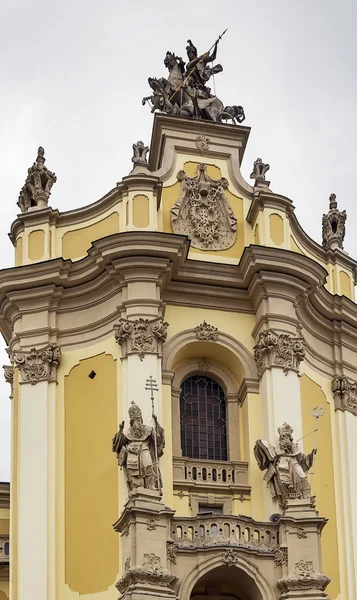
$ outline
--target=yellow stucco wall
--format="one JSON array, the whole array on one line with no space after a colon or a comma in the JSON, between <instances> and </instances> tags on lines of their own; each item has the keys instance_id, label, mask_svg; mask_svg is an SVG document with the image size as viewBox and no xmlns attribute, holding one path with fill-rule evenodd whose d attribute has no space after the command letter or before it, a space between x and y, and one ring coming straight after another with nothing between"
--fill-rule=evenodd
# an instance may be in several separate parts
<instances>
[{"instance_id":1,"label":"yellow stucco wall","mask_svg":"<svg viewBox=\"0 0 357 600\"><path fill-rule=\"evenodd\" d=\"M270 235L271 239L277 246L281 246L284 241L284 223L283 218L279 215L274 213L269 215L270 231Z\"/></svg>"},{"instance_id":2,"label":"yellow stucco wall","mask_svg":"<svg viewBox=\"0 0 357 600\"><path fill-rule=\"evenodd\" d=\"M348 274L344 271L340 271L339 275L340 281L340 295L343 295L351 299L351 280Z\"/></svg>"},{"instance_id":3,"label":"yellow stucco wall","mask_svg":"<svg viewBox=\"0 0 357 600\"><path fill-rule=\"evenodd\" d=\"M149 224L150 219L149 218L149 198L144 195L137 195L132 199L133 205L133 225L138 228L146 228Z\"/></svg>"},{"instance_id":4,"label":"yellow stucco wall","mask_svg":"<svg viewBox=\"0 0 357 600\"><path fill-rule=\"evenodd\" d=\"M85 256L93 241L119 232L119 218L118 213L115 212L98 222L91 225L66 232L63 236L62 241L62 254L64 258L76 259Z\"/></svg>"},{"instance_id":5,"label":"yellow stucco wall","mask_svg":"<svg viewBox=\"0 0 357 600\"><path fill-rule=\"evenodd\" d=\"M38 261L43 257L44 253L44 248L45 234L43 230L35 230L30 233L28 239L28 256L31 261Z\"/></svg>"},{"instance_id":6,"label":"yellow stucco wall","mask_svg":"<svg viewBox=\"0 0 357 600\"><path fill-rule=\"evenodd\" d=\"M17 242L15 248L15 266L18 266L22 264L23 241L23 240L22 236L17 239Z\"/></svg>"},{"instance_id":7,"label":"yellow stucco wall","mask_svg":"<svg viewBox=\"0 0 357 600\"><path fill-rule=\"evenodd\" d=\"M312 485L312 494L317 496L317 509L322 516L329 520L322 533L322 552L323 572L329 576L332 581L328 588L329 597L333 600L338 595L340 588L336 511L335 497L332 440L330 406L320 386L305 374L301 378L301 400L303 431L304 437L316 427L316 423L310 412L317 406L325 408L325 414L319 419L317 437L317 444L318 452L315 459L314 474L310 477ZM313 447L314 436L310 436L304 439L304 453L310 452Z\"/></svg>"},{"instance_id":8,"label":"yellow stucco wall","mask_svg":"<svg viewBox=\"0 0 357 600\"><path fill-rule=\"evenodd\" d=\"M81 594L91 594L105 590L115 583L119 563L118 546L118 534L114 532L112 525L118 517L118 469L111 450L111 441L117 422L117 399L116 362L112 356L103 354L83 360L73 368L65 379L65 574L66 582L72 590ZM92 370L97 374L92 380L89 376Z\"/></svg>"}]
</instances>

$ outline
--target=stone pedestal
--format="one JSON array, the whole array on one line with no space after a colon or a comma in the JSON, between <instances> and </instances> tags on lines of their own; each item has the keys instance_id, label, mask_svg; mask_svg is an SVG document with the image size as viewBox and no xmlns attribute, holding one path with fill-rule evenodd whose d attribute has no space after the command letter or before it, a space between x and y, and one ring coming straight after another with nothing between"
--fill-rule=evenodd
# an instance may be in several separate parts
<instances>
[{"instance_id":1,"label":"stone pedestal","mask_svg":"<svg viewBox=\"0 0 357 600\"><path fill-rule=\"evenodd\" d=\"M324 576L321 571L321 531L326 523L326 519L319 517L318 513L313 506L311 499L295 499L289 501L279 524L279 536L281 547L285 552L285 558L282 562L282 576L277 583L278 587L281 592L280 600L322 600L328 598L325 589L330 581L328 577Z\"/></svg>"},{"instance_id":2,"label":"stone pedestal","mask_svg":"<svg viewBox=\"0 0 357 600\"><path fill-rule=\"evenodd\" d=\"M114 529L122 535L122 578L115 584L124 600L176 599L176 594L172 588L178 578L170 570L170 555L167 541L170 536L170 520L174 513L171 509L167 508L161 499L158 491L139 488L130 493L122 514L118 521L114 525Z\"/></svg>"}]
</instances>

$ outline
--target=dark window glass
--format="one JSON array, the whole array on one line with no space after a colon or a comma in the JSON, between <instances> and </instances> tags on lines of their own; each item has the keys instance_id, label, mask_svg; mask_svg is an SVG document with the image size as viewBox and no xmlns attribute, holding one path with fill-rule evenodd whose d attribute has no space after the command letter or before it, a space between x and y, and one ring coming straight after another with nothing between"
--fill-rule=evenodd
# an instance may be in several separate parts
<instances>
[{"instance_id":1,"label":"dark window glass","mask_svg":"<svg viewBox=\"0 0 357 600\"><path fill-rule=\"evenodd\" d=\"M5 556L9 556L9 542L5 542L4 547L4 552Z\"/></svg>"},{"instance_id":2,"label":"dark window glass","mask_svg":"<svg viewBox=\"0 0 357 600\"><path fill-rule=\"evenodd\" d=\"M226 419L226 407L224 393L218 383L208 377L198 376L188 377L182 384L180 399L181 445L183 456L199 459L222 460L227 460Z\"/></svg>"}]
</instances>

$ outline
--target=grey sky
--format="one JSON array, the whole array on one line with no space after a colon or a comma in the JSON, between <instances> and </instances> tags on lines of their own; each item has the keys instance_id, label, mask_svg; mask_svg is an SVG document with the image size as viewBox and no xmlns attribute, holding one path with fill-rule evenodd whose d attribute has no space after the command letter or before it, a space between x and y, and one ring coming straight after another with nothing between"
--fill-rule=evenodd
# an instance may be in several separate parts
<instances>
[{"instance_id":1,"label":"grey sky","mask_svg":"<svg viewBox=\"0 0 357 600\"><path fill-rule=\"evenodd\" d=\"M46 149L47 166L57 174L58 180L52 190L51 205L62 211L93 202L110 190L131 168L131 145L138 140L150 141L152 120L149 108L140 106L142 97L150 93L147 83L148 76L165 76L163 61L167 49L185 58L186 39L191 38L202 54L227 26L228 30L219 46L217 59L225 69L215 79L217 96L226 104L243 104L246 114L245 125L253 128L241 171L248 181L253 161L259 155L272 166L269 175L272 189L293 199L299 221L310 236L321 242L321 216L328 208L328 195L335 191L340 208L348 211L345 250L357 258L357 236L354 231L356 215L355 184L357 124L356 109L357 104L356 75L357 44L355 26L357 13L354 0L270 0L183 1L174 3L166 1L78 0L50 1L2 0L0 4L0 162L2 205L0 225L1 268L13 264L13 249L7 235L17 211L16 202L28 168L35 159L38 145ZM0 375L0 480L9 480L10 430L9 387ZM0 356L1 364L9 362L3 349Z\"/></svg>"}]
</instances>

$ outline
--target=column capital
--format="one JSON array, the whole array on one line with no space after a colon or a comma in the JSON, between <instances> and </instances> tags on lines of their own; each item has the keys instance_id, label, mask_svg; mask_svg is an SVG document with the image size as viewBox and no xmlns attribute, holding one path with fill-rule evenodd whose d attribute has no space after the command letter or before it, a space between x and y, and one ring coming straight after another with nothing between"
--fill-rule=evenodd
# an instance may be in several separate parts
<instances>
[{"instance_id":1,"label":"column capital","mask_svg":"<svg viewBox=\"0 0 357 600\"><path fill-rule=\"evenodd\" d=\"M334 395L335 410L348 411L357 417L357 382L349 380L344 376L335 376L332 381L332 391Z\"/></svg>"},{"instance_id":2,"label":"column capital","mask_svg":"<svg viewBox=\"0 0 357 600\"><path fill-rule=\"evenodd\" d=\"M300 363L305 358L305 352L304 339L301 337L293 337L288 334L279 334L272 329L269 329L259 334L258 341L254 347L254 356L257 366L258 376L261 378L265 370L274 367L282 368L286 375L290 370L298 372Z\"/></svg>"},{"instance_id":3,"label":"column capital","mask_svg":"<svg viewBox=\"0 0 357 600\"><path fill-rule=\"evenodd\" d=\"M14 365L20 371L22 379L21 383L30 383L32 386L41 381L55 382L57 377L57 370L61 360L61 348L56 344L50 344L45 348L40 350L36 348L32 348L29 352L21 351L14 351L12 357Z\"/></svg>"},{"instance_id":4,"label":"column capital","mask_svg":"<svg viewBox=\"0 0 357 600\"><path fill-rule=\"evenodd\" d=\"M146 354L156 354L162 358L163 345L167 337L167 331L168 323L164 321L162 316L151 320L141 318L134 320L130 320L121 318L118 325L114 325L115 339L122 349L122 355L124 359L130 354L138 354L140 359L143 360Z\"/></svg>"}]
</instances>

